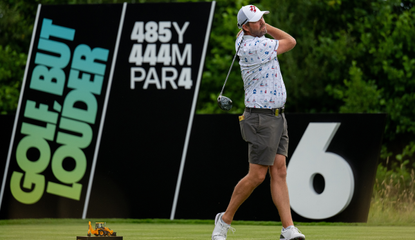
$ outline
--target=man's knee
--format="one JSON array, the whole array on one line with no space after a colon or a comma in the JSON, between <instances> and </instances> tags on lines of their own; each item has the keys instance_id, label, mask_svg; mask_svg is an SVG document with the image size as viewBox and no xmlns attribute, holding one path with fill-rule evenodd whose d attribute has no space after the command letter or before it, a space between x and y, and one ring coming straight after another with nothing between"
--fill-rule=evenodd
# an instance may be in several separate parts
<instances>
[{"instance_id":1,"label":"man's knee","mask_svg":"<svg viewBox=\"0 0 415 240\"><path fill-rule=\"evenodd\" d=\"M271 167L270 174L272 178L274 178L285 179L287 175L287 169L284 162L284 164L282 165L275 165Z\"/></svg>"},{"instance_id":2,"label":"man's knee","mask_svg":"<svg viewBox=\"0 0 415 240\"><path fill-rule=\"evenodd\" d=\"M251 169L248 174L248 176L251 182L252 182L257 186L259 185L265 180L267 171L266 169Z\"/></svg>"},{"instance_id":3,"label":"man's knee","mask_svg":"<svg viewBox=\"0 0 415 240\"><path fill-rule=\"evenodd\" d=\"M280 178L285 179L287 175L287 171L286 167L282 167L284 168L278 168L277 173L277 177Z\"/></svg>"},{"instance_id":4,"label":"man's knee","mask_svg":"<svg viewBox=\"0 0 415 240\"><path fill-rule=\"evenodd\" d=\"M265 179L266 175L267 174L259 174L261 175L257 175L256 178L257 185L261 184Z\"/></svg>"}]
</instances>

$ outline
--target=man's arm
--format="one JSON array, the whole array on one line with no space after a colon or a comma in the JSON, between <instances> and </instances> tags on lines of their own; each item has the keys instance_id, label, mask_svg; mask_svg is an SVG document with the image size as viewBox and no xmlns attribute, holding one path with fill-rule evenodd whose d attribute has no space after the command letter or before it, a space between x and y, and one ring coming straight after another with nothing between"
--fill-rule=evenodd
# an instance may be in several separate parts
<instances>
[{"instance_id":1,"label":"man's arm","mask_svg":"<svg viewBox=\"0 0 415 240\"><path fill-rule=\"evenodd\" d=\"M281 54L290 50L293 49L296 44L296 41L292 36L285 32L279 29L268 24L266 24L267 32L270 36L271 35L274 39L279 40L279 45L277 51L278 54Z\"/></svg>"}]
</instances>

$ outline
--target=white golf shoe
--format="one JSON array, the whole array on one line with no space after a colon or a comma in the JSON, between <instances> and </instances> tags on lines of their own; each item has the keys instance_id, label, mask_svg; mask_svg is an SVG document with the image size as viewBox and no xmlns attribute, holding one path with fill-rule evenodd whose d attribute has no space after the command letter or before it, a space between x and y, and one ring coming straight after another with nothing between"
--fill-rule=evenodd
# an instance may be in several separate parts
<instances>
[{"instance_id":1,"label":"white golf shoe","mask_svg":"<svg viewBox=\"0 0 415 240\"><path fill-rule=\"evenodd\" d=\"M293 226L288 229L282 230L281 233L280 240L305 240L305 235L304 235L295 227Z\"/></svg>"},{"instance_id":2,"label":"white golf shoe","mask_svg":"<svg viewBox=\"0 0 415 240\"><path fill-rule=\"evenodd\" d=\"M227 236L227 233L230 228L233 233L236 230L230 226L231 225L225 223L222 219L224 212L220 213L218 213L215 218L215 227L212 234L212 240L226 240Z\"/></svg>"}]
</instances>

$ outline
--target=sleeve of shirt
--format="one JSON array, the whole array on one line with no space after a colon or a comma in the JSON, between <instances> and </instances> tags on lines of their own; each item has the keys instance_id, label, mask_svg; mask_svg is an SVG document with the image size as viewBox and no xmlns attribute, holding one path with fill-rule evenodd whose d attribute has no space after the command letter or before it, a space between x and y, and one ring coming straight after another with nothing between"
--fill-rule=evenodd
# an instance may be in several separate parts
<instances>
[{"instance_id":1,"label":"sleeve of shirt","mask_svg":"<svg viewBox=\"0 0 415 240\"><path fill-rule=\"evenodd\" d=\"M276 41L276 42L275 50L274 50L277 54L277 50L279 46L279 40L273 40Z\"/></svg>"}]
</instances>

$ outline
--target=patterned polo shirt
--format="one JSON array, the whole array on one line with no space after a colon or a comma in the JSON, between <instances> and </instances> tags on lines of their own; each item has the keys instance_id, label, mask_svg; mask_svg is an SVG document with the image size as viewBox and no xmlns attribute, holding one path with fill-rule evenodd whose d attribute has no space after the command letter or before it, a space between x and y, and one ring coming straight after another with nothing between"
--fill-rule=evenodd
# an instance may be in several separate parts
<instances>
[{"instance_id":1,"label":"patterned polo shirt","mask_svg":"<svg viewBox=\"0 0 415 240\"><path fill-rule=\"evenodd\" d=\"M281 73L279 63L277 57L277 51L279 44L278 40L266 38L265 36L261 37L255 37L248 35L244 35L242 32L238 37L235 43L235 47L237 51L242 37L243 39L242 45L238 53L240 59L239 63L241 68L241 74L244 82L245 98L245 106L251 108L280 108L284 106L286 101L286 90Z\"/></svg>"}]
</instances>

